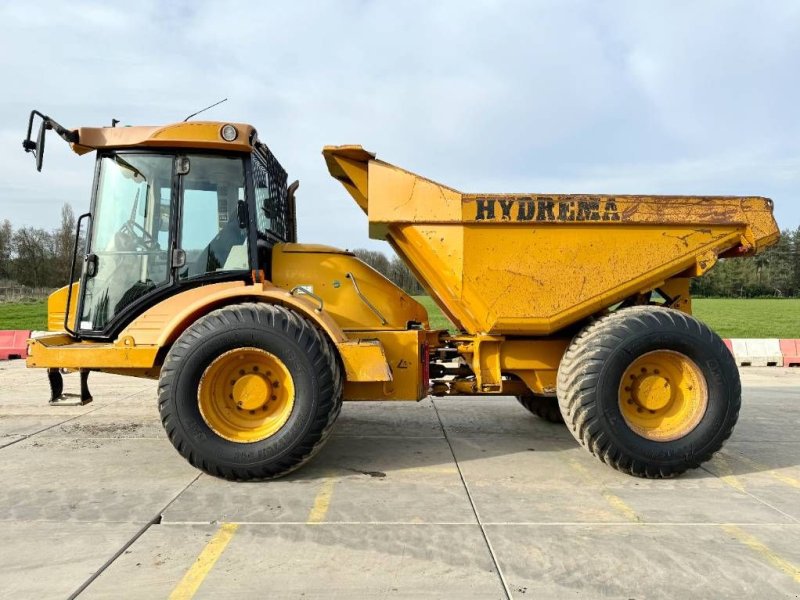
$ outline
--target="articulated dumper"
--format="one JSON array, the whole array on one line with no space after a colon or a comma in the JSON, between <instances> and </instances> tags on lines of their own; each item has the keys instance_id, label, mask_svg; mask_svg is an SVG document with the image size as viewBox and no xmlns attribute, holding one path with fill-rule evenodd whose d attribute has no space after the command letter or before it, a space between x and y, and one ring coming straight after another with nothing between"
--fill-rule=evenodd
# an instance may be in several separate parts
<instances>
[{"instance_id":1,"label":"articulated dumper","mask_svg":"<svg viewBox=\"0 0 800 600\"><path fill-rule=\"evenodd\" d=\"M563 422L581 445L612 468L641 477L671 477L708 460L731 434L740 410L741 390L736 364L720 337L691 315L690 283L722 259L755 255L779 239L770 199L753 197L520 194L465 194L382 161L358 145L324 147L326 166L368 217L370 238L388 241L458 331L432 330L425 307L348 251L296 241L295 184L250 124L187 121L159 127L109 127L69 129L33 110L24 144L41 170L46 132L53 129L78 154L95 152L96 164L90 211L78 218L72 278L48 299L49 335L29 341L28 366L47 369L54 403L91 401L87 375L94 371L157 379L160 416L170 441L191 464L211 474L233 480L271 479L300 467L324 445L345 400L420 400L429 396L515 396L526 409L547 420ZM64 394L63 372L80 373L80 394ZM36 139L31 138L37 118L41 123Z\"/></svg>"}]
</instances>

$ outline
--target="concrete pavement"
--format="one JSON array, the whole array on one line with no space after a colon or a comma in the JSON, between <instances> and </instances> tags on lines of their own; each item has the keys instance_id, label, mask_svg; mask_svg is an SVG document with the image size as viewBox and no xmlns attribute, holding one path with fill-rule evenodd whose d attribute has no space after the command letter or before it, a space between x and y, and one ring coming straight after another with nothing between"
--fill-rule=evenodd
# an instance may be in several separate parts
<instances>
[{"instance_id":1,"label":"concrete pavement","mask_svg":"<svg viewBox=\"0 0 800 600\"><path fill-rule=\"evenodd\" d=\"M46 376L16 361L0 363L0 596L14 598L65 598L80 590L80 598L207 598L224 596L286 598L673 598L677 597L780 598L800 595L800 369L743 368L744 406L737 429L726 447L705 467L673 480L650 482L614 472L579 448L564 427L546 423L530 415L512 399L429 399L420 403L346 403L331 441L311 463L286 479L265 483L229 483L200 474L178 456L165 437L158 418L154 382L93 374L90 380L95 402L83 407L49 407ZM77 375L65 377L68 389L77 389Z\"/></svg>"}]
</instances>

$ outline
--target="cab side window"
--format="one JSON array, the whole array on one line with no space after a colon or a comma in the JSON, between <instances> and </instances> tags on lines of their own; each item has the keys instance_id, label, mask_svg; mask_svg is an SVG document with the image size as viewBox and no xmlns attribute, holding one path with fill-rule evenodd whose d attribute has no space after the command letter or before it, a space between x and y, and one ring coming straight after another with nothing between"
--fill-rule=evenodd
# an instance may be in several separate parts
<instances>
[{"instance_id":1,"label":"cab side window","mask_svg":"<svg viewBox=\"0 0 800 600\"><path fill-rule=\"evenodd\" d=\"M179 245L186 253L186 264L179 271L179 279L187 279L221 271L249 270L248 236L246 222L243 228L239 221L239 205L244 202L245 179L243 161L239 158L199 156L190 156L190 172L183 176L183 186L181 221Z\"/></svg>"}]
</instances>

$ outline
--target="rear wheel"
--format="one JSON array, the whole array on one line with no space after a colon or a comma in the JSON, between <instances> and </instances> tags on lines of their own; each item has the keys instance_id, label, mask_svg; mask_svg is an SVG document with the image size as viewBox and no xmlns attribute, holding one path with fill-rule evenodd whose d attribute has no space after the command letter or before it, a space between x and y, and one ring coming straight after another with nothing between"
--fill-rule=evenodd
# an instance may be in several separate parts
<instances>
[{"instance_id":1,"label":"rear wheel","mask_svg":"<svg viewBox=\"0 0 800 600\"><path fill-rule=\"evenodd\" d=\"M182 334L170 349L161 372L159 388L159 406L164 427L175 448L193 465L210 474L234 480L247 480L273 478L294 470L311 458L324 443L341 408L342 378L334 347L314 326L295 312L279 306L249 303L222 308L202 317Z\"/></svg>"},{"instance_id":2,"label":"rear wheel","mask_svg":"<svg viewBox=\"0 0 800 600\"><path fill-rule=\"evenodd\" d=\"M517 396L518 402L531 413L544 420L553 423L565 423L559 407L558 399L554 397L544 396L540 396L532 394Z\"/></svg>"},{"instance_id":3,"label":"rear wheel","mask_svg":"<svg viewBox=\"0 0 800 600\"><path fill-rule=\"evenodd\" d=\"M641 477L671 477L698 466L712 456L730 435L738 417L741 401L740 379L734 360L720 338L701 322L681 312L659 307L644 306L624 309L600 319L586 328L573 341L560 364L558 376L558 395L561 411L573 436L594 455L618 470Z\"/></svg>"}]
</instances>

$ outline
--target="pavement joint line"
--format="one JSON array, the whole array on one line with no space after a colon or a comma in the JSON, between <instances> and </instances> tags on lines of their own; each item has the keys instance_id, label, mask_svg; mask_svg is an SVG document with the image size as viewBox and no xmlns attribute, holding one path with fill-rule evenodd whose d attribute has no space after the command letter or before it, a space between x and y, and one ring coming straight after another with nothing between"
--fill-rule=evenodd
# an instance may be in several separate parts
<instances>
[{"instance_id":1,"label":"pavement joint line","mask_svg":"<svg viewBox=\"0 0 800 600\"><path fill-rule=\"evenodd\" d=\"M174 503L177 498L199 479L202 473L197 473L185 486L156 513L153 518L149 521L138 531L96 571L68 597L68 600L74 600L84 591L109 567L149 529L153 525L161 523L163 513Z\"/></svg>"},{"instance_id":2,"label":"pavement joint line","mask_svg":"<svg viewBox=\"0 0 800 600\"><path fill-rule=\"evenodd\" d=\"M138 391L112 401L105 405L95 407L79 414L29 434L20 434L24 436L1 447L0 450L4 449L33 437L39 434L92 413L132 397L141 392Z\"/></svg>"},{"instance_id":3,"label":"pavement joint line","mask_svg":"<svg viewBox=\"0 0 800 600\"><path fill-rule=\"evenodd\" d=\"M604 521L482 521L485 526L560 526L580 527L587 526L611 526L615 527L642 526L717 527L731 523L722 521L708 522L674 521L649 521L640 523ZM325 521L315 525L322 526L417 526L423 527L436 526L461 527L474 527L475 523L471 522L433 521L428 522L412 521ZM36 519L0 519L0 523L10 524L19 523L59 524L64 523L90 525L129 524L132 521L104 521ZM308 521L236 521L239 525L256 526L308 526ZM156 524L163 527L198 526L207 526L214 522L204 521L161 521ZM784 523L776 521L748 521L734 523L739 526L784 525L797 528L800 523Z\"/></svg>"},{"instance_id":4,"label":"pavement joint line","mask_svg":"<svg viewBox=\"0 0 800 600\"><path fill-rule=\"evenodd\" d=\"M736 443L759 444L767 443L772 444L790 444L797 445L799 441L795 440L780 440L762 439L758 440L754 439L746 439L736 438Z\"/></svg>"},{"instance_id":5,"label":"pavement joint line","mask_svg":"<svg viewBox=\"0 0 800 600\"><path fill-rule=\"evenodd\" d=\"M793 578L795 582L800 583L800 568L767 546L762 541L733 524L726 524L721 526L724 531L755 552L776 568L784 572Z\"/></svg>"},{"instance_id":6,"label":"pavement joint line","mask_svg":"<svg viewBox=\"0 0 800 600\"><path fill-rule=\"evenodd\" d=\"M191 600L195 595L205 579L221 556L239 527L238 523L223 522L208 542L184 576L169 595L169 600Z\"/></svg>"},{"instance_id":7,"label":"pavement joint line","mask_svg":"<svg viewBox=\"0 0 800 600\"><path fill-rule=\"evenodd\" d=\"M324 479L320 488L315 497L313 504L306 521L307 524L317 524L323 522L330 506L331 499L336 482L336 479L331 472Z\"/></svg>"},{"instance_id":8,"label":"pavement joint line","mask_svg":"<svg viewBox=\"0 0 800 600\"><path fill-rule=\"evenodd\" d=\"M330 437L333 438L344 438L367 439L398 439L421 440L441 440L442 436L399 435L372 435L344 434L332 433Z\"/></svg>"},{"instance_id":9,"label":"pavement joint line","mask_svg":"<svg viewBox=\"0 0 800 600\"><path fill-rule=\"evenodd\" d=\"M730 523L721 521L713 522L669 521L625 522L602 521L482 521L484 526L557 526L561 527L566 526L574 527L595 526L629 527L652 526L670 527L674 526L687 527L718 527ZM475 523L467 522L374 521L324 521L314 525L323 526L416 526L424 527L437 526L460 527L474 527ZM239 525L256 526L288 526L293 527L309 525L308 521L236 521ZM166 527L173 526L186 526L209 525L209 521L163 521L159 524ZM745 526L784 525L798 527L799 523L783 523L774 521L764 522L737 522L736 525ZM16 520L7 522L52 522L50 521L25 521ZM97 523L84 521L72 521L76 523Z\"/></svg>"},{"instance_id":10,"label":"pavement joint line","mask_svg":"<svg viewBox=\"0 0 800 600\"><path fill-rule=\"evenodd\" d=\"M464 476L453 447L443 423L434 399L432 397L431 402L445 440L448 445L468 500L472 509L474 516L495 568L507 599L512 600L512 596L511 591L501 568L496 554L489 539L484 525L481 520L475 503Z\"/></svg>"},{"instance_id":11,"label":"pavement joint line","mask_svg":"<svg viewBox=\"0 0 800 600\"><path fill-rule=\"evenodd\" d=\"M800 519L796 518L759 497L749 491L742 485L741 489L735 486L723 476L718 475L702 464L699 468L705 471L711 475L717 478L738 491L750 497L758 502L782 515L794 523L792 524L800 523Z\"/></svg>"}]
</instances>

